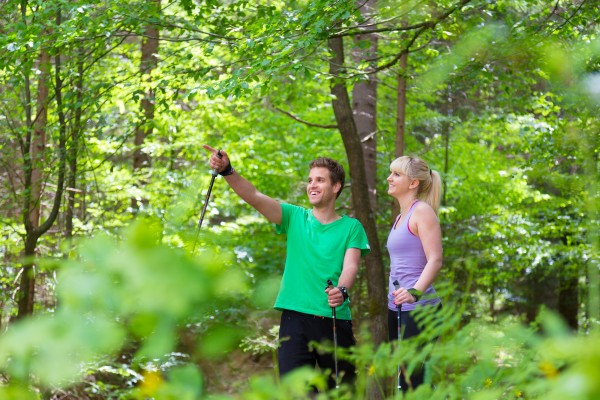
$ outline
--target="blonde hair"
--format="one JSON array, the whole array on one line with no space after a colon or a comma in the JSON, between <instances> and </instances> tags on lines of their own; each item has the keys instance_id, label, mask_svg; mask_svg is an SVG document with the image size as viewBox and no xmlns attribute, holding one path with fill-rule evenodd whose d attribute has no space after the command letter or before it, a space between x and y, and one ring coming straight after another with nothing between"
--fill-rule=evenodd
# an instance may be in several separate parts
<instances>
[{"instance_id":1,"label":"blonde hair","mask_svg":"<svg viewBox=\"0 0 600 400\"><path fill-rule=\"evenodd\" d=\"M429 204L437 214L439 208L441 196L441 178L438 172L430 169L426 162L420 158L407 156L403 156L394 160L390 166L390 171L404 174L410 179L417 179L419 183L417 194L417 198Z\"/></svg>"}]
</instances>

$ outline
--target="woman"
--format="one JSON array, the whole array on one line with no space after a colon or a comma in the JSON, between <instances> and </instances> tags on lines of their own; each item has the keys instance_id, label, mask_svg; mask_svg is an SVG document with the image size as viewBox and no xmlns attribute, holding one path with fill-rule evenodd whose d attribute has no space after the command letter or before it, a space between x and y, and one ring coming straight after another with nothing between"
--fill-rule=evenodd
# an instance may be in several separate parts
<instances>
[{"instance_id":1,"label":"woman","mask_svg":"<svg viewBox=\"0 0 600 400\"><path fill-rule=\"evenodd\" d=\"M437 215L441 191L441 180L437 171L432 171L422 159L404 156L393 161L390 166L391 173L388 179L388 193L399 202L400 212L388 236L387 246L391 263L389 281L388 308L389 336L390 340L398 340L397 317L398 308L401 307L402 339L418 335L421 330L414 321L412 311L417 307L440 307L442 303L431 285L442 265L441 229ZM408 379L402 374L400 381L402 390L413 389L423 383L424 373L422 368L417 368Z\"/></svg>"}]
</instances>

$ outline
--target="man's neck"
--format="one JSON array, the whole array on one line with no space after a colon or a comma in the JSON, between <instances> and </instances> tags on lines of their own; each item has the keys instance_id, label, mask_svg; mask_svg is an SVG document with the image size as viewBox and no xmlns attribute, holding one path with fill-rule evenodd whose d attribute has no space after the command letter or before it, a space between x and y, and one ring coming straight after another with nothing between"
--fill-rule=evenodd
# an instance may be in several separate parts
<instances>
[{"instance_id":1,"label":"man's neck","mask_svg":"<svg viewBox=\"0 0 600 400\"><path fill-rule=\"evenodd\" d=\"M335 221L341 218L336 212L333 205L329 207L314 207L312 211L314 217L322 224L327 224Z\"/></svg>"}]
</instances>

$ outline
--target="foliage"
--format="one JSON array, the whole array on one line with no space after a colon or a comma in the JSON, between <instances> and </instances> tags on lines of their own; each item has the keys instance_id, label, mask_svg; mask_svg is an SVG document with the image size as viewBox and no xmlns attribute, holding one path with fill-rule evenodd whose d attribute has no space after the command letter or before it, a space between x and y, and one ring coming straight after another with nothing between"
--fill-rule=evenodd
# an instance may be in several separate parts
<instances>
[{"instance_id":1,"label":"foliage","mask_svg":"<svg viewBox=\"0 0 600 400\"><path fill-rule=\"evenodd\" d=\"M202 375L195 364L196 357L220 357L239 343L240 333L222 326L210 327L197 337L191 358L175 352L180 329L192 320L207 325L206 316L248 291L240 272L218 262L207 251L195 258L161 243L162 226L152 220L140 220L125 231L121 244L102 236L82 243L76 259L62 262L58 291L61 307L53 314L42 315L15 323L0 339L1 371L12 380L1 388L2 397L7 399L38 398L34 391L25 390L28 381L45 388L68 387L91 373L96 378L87 382L86 396L115 396L120 392L119 398L233 398L227 395L210 395L203 390ZM368 398L365 388L375 382L394 399L392 379L399 363L409 372L421 363L426 362L428 381L437 388L426 385L406 395L406 399L435 398L556 398L591 399L600 394L596 365L600 361L597 328L588 335L575 335L555 314L543 312L534 325L527 326L510 317L497 325L475 319L461 328L459 322L468 303L447 301L439 313L422 309L416 319L427 327L422 335L399 343L387 343L376 348L366 339L350 353L340 352L340 357L348 357L356 363L360 371L356 392L342 386L339 392L323 393L319 398ZM323 376L309 369L302 369L277 383L272 373L256 374L239 395L240 399L287 399L306 395L307 383L323 386ZM131 366L106 363L105 354L131 354ZM110 382L119 376L127 382L111 390ZM134 338L135 348L124 348L127 337ZM257 349L255 340L245 340L248 350ZM444 298L453 294L442 291ZM136 298L129 296L133 288Z\"/></svg>"},{"instance_id":2,"label":"foliage","mask_svg":"<svg viewBox=\"0 0 600 400\"><path fill-rule=\"evenodd\" d=\"M407 153L420 155L443 174L446 191L440 217L443 226L445 266L437 282L465 301L458 307L447 294L445 315L432 334L442 336L440 344L421 353L417 342L371 348L366 331L360 333L360 346L350 355L362 367L361 394L375 381L386 388L399 360L429 358L435 391L424 388L406 397L557 398L565 387L578 399L598 395L592 365L598 364L596 328L599 315L598 243L599 61L597 6L594 1L552 2L537 0L408 1L380 0L374 19L364 22L353 1L186 1L163 3L158 15L146 1L7 1L0 6L0 225L1 393L2 398L37 398L53 390L100 398L208 398L210 383L197 365L235 350L244 332L246 349L268 354L276 339L267 332L277 323L269 312L283 266L284 240L218 178L201 232L195 229L210 176L201 144L207 143L230 152L234 167L271 198L306 205L304 186L307 162L321 154L347 162L340 137L332 125L326 40L332 35L345 37L347 49L363 22L378 30L378 219L382 240L387 234L392 213L384 182L394 151L398 75L408 78ZM67 192L75 197L74 242L66 237L65 205L54 228L38 241L36 267L41 292L36 299L40 317L14 323L15 297L24 244L23 209L26 138L36 114L28 122L27 107L35 105L40 50L60 57L66 132L81 132L80 142L69 136L68 150L79 149L75 185ZM280 383L270 370L237 384L241 398L289 398L306 395L306 382L322 383L322 376L306 369ZM41 161L45 191L40 203L46 216L55 192L60 124L54 75L46 123L49 139ZM144 141L143 151L151 156L152 164L137 177L131 168L132 136L141 119L139 100L150 88L154 93L154 133ZM534 321L541 304L558 309L566 302L557 300L575 282L575 293L575 312L582 335L568 334L552 316L545 315L532 327L515 322L522 317ZM154 79L142 84L139 74L140 41L149 22L161 27L161 44ZM364 78L374 64L350 62L344 76L349 85ZM338 204L342 213L352 213L349 190L345 190ZM137 217L131 208L131 199L150 199ZM403 50L410 51L406 70L396 61ZM368 320L369 310L355 309L354 315ZM252 340L268 339L263 349ZM78 238L96 238L80 246Z\"/></svg>"},{"instance_id":3,"label":"foliage","mask_svg":"<svg viewBox=\"0 0 600 400\"><path fill-rule=\"evenodd\" d=\"M473 319L463 328L457 328L465 304L445 303L444 310L437 314L422 310L418 319L428 327L422 335L397 343L386 344L375 350L368 344L357 347L355 359L363 368L362 382L375 379L382 388L387 387L390 398L394 398L395 382L388 378L395 375L399 364L409 372L425 361L427 385L420 386L417 390L407 392L403 398L409 399L508 398L514 399L525 398L564 398L591 399L598 395L600 388L597 383L597 372L594 366L598 359L598 351L586 351L599 343L597 332L590 335L577 336L555 315L550 312L543 312L535 325L527 326L509 316L497 325Z\"/></svg>"},{"instance_id":4,"label":"foliage","mask_svg":"<svg viewBox=\"0 0 600 400\"><path fill-rule=\"evenodd\" d=\"M229 269L214 260L207 251L200 257L193 258L181 251L160 244L162 228L154 219L140 219L125 233L121 244L106 237L98 237L82 245L76 258L64 262L59 274L58 299L60 306L55 313L43 315L14 324L2 337L0 348L3 369L16 382L28 382L31 377L43 387L67 385L82 374L81 364L94 362L102 355L117 354L129 339L141 343L135 350L134 363L142 368L144 361L161 358L175 350L178 340L178 330L185 323L194 320L202 324L207 339L212 329L220 329L218 340L211 339L209 349L198 343L198 352L216 355L229 348L235 336L231 330L215 327L208 329L207 317L234 295L243 293L247 290L241 271ZM168 372L175 378L181 374L198 376L198 371L185 366ZM193 384L193 391L199 390L199 386Z\"/></svg>"}]
</instances>

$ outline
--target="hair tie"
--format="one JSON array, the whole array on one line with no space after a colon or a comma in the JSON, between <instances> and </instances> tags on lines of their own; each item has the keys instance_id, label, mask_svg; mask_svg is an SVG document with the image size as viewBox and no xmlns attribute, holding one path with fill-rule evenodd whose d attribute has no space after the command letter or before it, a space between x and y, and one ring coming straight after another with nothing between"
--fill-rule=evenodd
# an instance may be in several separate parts
<instances>
[{"instance_id":1,"label":"hair tie","mask_svg":"<svg viewBox=\"0 0 600 400\"><path fill-rule=\"evenodd\" d=\"M430 173L430 176L432 176L432 170L430 168L430 172L429 170Z\"/></svg>"}]
</instances>

